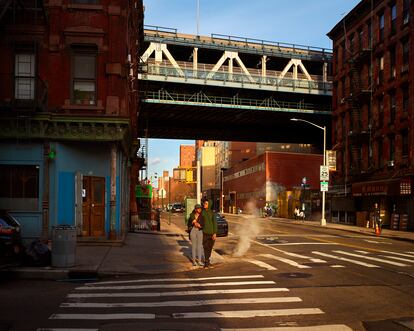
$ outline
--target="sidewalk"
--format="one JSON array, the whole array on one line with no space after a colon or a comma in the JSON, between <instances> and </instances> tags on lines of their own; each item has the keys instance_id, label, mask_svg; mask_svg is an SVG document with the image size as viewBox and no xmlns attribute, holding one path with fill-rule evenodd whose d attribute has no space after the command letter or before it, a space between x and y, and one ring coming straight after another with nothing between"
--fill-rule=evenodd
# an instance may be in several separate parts
<instances>
[{"instance_id":1,"label":"sidewalk","mask_svg":"<svg viewBox=\"0 0 414 331\"><path fill-rule=\"evenodd\" d=\"M376 237L374 229L372 228L361 227L353 225L333 223L327 223L326 228L358 233L371 236ZM412 242L414 242L414 232L400 231L386 229L382 229L380 237ZM322 227L319 220L306 220L304 221L291 219L270 217L272 219L293 224L299 224L317 227L323 228Z\"/></svg>"},{"instance_id":2,"label":"sidewalk","mask_svg":"<svg viewBox=\"0 0 414 331\"><path fill-rule=\"evenodd\" d=\"M191 245L188 240L188 233L173 224L163 221L160 232L150 232L128 233L122 246L98 245L83 243L78 243L76 251L76 266L69 268L37 267L17 267L0 269L0 274L7 274L14 278L47 279L86 279L122 275L157 274L188 271L195 269L190 262L191 250ZM213 264L219 264L225 260L213 250L211 260Z\"/></svg>"}]
</instances>

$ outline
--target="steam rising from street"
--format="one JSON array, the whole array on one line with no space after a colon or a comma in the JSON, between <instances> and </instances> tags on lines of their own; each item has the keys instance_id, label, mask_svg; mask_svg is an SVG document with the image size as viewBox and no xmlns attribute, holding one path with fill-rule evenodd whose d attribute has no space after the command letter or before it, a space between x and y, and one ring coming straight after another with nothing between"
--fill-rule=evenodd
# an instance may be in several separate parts
<instances>
[{"instance_id":1,"label":"steam rising from street","mask_svg":"<svg viewBox=\"0 0 414 331\"><path fill-rule=\"evenodd\" d=\"M238 226L236 233L239 237L239 241L233 253L233 257L240 257L244 256L249 249L251 245L251 241L255 239L260 232L259 217L259 212L254 201L250 201L247 205L246 210L247 215L242 215L242 224Z\"/></svg>"}]
</instances>

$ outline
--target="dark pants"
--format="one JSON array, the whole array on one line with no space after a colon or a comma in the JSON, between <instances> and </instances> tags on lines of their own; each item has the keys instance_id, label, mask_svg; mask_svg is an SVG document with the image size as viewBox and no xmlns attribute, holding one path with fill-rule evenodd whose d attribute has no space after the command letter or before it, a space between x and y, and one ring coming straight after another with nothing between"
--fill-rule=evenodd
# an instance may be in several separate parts
<instances>
[{"instance_id":1,"label":"dark pants","mask_svg":"<svg viewBox=\"0 0 414 331\"><path fill-rule=\"evenodd\" d=\"M207 267L210 263L210 258L214 244L215 241L212 239L212 235L203 233L203 247L204 251L205 265L207 265Z\"/></svg>"}]
</instances>

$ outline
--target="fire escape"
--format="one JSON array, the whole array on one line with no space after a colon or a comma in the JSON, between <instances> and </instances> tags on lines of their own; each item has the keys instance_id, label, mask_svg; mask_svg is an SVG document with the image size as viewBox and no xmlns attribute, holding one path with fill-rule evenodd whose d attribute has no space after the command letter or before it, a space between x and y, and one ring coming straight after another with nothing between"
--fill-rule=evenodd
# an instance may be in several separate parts
<instances>
[{"instance_id":1,"label":"fire escape","mask_svg":"<svg viewBox=\"0 0 414 331\"><path fill-rule=\"evenodd\" d=\"M10 40L14 46L15 53L22 52L26 54L32 54L29 61L36 63L37 50L39 39L35 34L45 33L48 23L48 14L45 8L43 0L0 0L0 34L2 34L4 39ZM45 111L47 108L48 88L47 83L40 78L36 71L36 65L31 65L32 70L25 69L20 71L16 69L12 72L0 72L0 78L3 90L0 94L0 109L5 110L30 111ZM22 33L20 26L24 26L25 34L32 33L34 37L32 41L24 44L16 41ZM15 68L19 68L19 63L21 63L21 68L27 68L28 64L27 56L20 56L15 59Z\"/></svg>"},{"instance_id":2,"label":"fire escape","mask_svg":"<svg viewBox=\"0 0 414 331\"><path fill-rule=\"evenodd\" d=\"M350 56L348 63L349 64L350 90L349 96L347 99L348 106L350 110L350 129L348 135L348 143L350 151L351 160L350 169L350 175L357 179L362 179L369 171L370 167L364 169L362 165L362 147L368 145L369 153L369 158L371 158L371 153L370 136L371 124L365 125L362 119L362 111L363 105L368 103L370 109L372 81L372 74L369 74L367 83L362 81L361 76L364 71L364 64L368 64L368 70L372 70L370 65L371 49L361 45Z\"/></svg>"}]
</instances>

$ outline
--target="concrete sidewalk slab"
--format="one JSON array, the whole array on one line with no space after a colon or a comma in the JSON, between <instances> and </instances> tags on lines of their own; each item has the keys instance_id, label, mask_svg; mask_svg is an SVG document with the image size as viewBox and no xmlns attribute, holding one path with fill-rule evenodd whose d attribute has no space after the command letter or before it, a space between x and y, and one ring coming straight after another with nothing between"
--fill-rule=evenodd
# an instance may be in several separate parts
<instances>
[{"instance_id":1,"label":"concrete sidewalk slab","mask_svg":"<svg viewBox=\"0 0 414 331\"><path fill-rule=\"evenodd\" d=\"M165 223L161 232L140 232L127 234L122 246L116 245L103 246L78 242L76 250L76 266L68 268L38 267L13 267L1 269L0 274L15 278L48 279L92 278L124 275L157 274L188 271L196 268L191 265L191 244L186 231L173 224ZM219 264L224 261L223 257L213 251L211 259L212 264Z\"/></svg>"}]
</instances>

